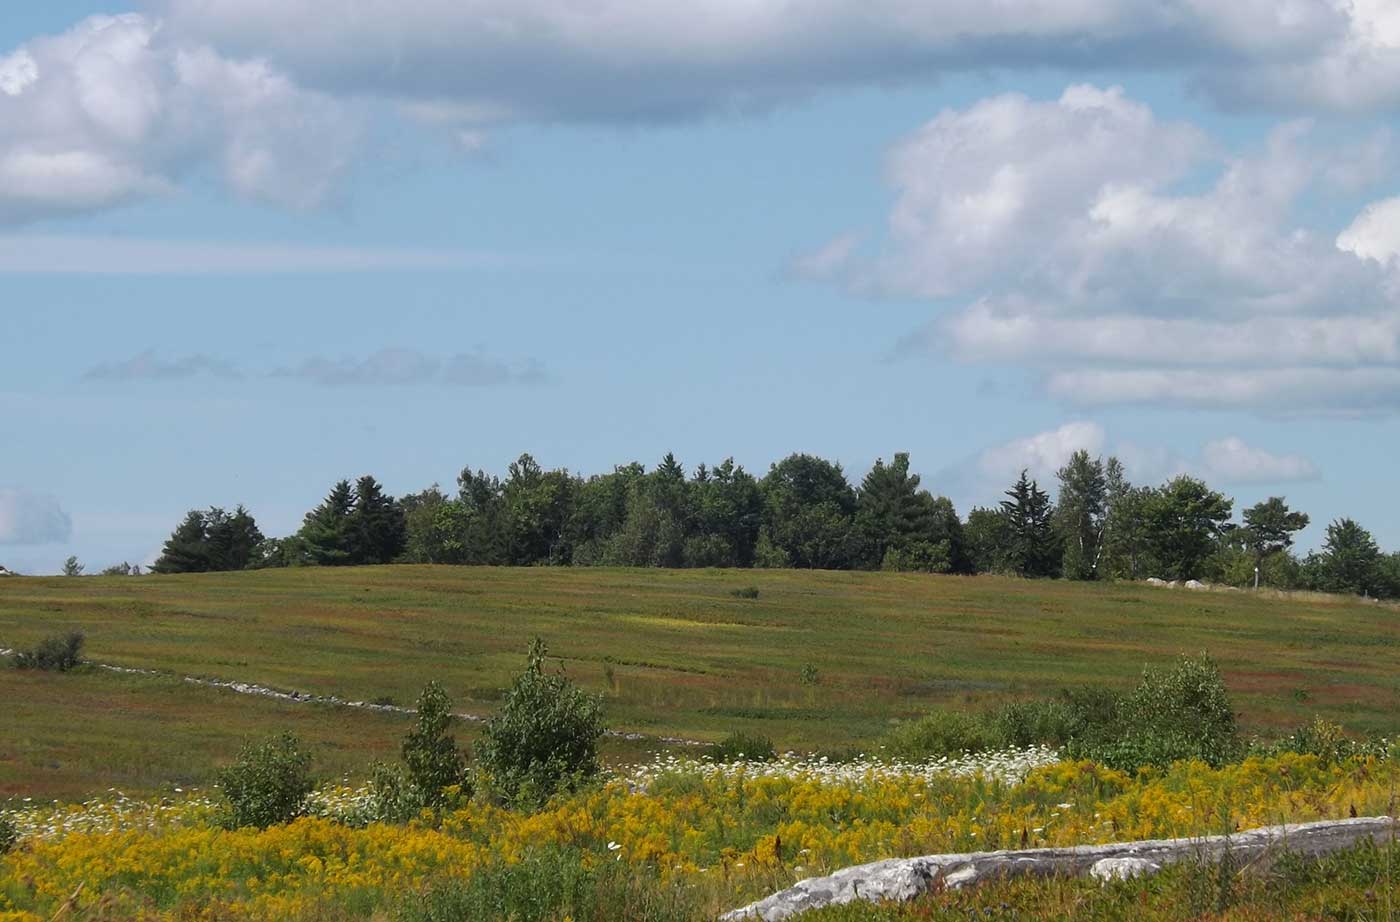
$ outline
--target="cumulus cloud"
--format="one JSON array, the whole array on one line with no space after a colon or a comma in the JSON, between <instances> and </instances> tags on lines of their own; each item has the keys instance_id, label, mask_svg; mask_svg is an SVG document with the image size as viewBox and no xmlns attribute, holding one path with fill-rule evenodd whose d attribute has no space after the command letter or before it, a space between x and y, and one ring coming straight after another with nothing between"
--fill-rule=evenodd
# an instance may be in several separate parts
<instances>
[{"instance_id":1,"label":"cumulus cloud","mask_svg":"<svg viewBox=\"0 0 1400 922\"><path fill-rule=\"evenodd\" d=\"M49 495L22 489L0 487L0 545L34 545L67 541L71 535L72 525L70 517L61 507L57 499Z\"/></svg>"},{"instance_id":2,"label":"cumulus cloud","mask_svg":"<svg viewBox=\"0 0 1400 922\"><path fill-rule=\"evenodd\" d=\"M118 361L100 363L89 369L83 376L88 380L114 382L125 382L147 380L176 380L204 376L228 379L242 378L242 374L233 364L225 360L202 354L196 354L174 358L162 358L152 350L147 350L130 358Z\"/></svg>"},{"instance_id":3,"label":"cumulus cloud","mask_svg":"<svg viewBox=\"0 0 1400 922\"><path fill-rule=\"evenodd\" d=\"M1141 484L1156 484L1186 473L1218 486L1294 482L1318 479L1320 471L1308 458L1295 454L1280 454L1251 445L1235 435L1206 442L1193 457L1163 445L1148 445L1129 440L1113 439L1100 424L1081 420L983 449L971 457L941 472L931 481L964 506L998 501L1023 470L1043 487L1053 493L1057 483L1056 473L1076 451L1083 450L1095 457L1115 456L1122 462L1128 479Z\"/></svg>"},{"instance_id":4,"label":"cumulus cloud","mask_svg":"<svg viewBox=\"0 0 1400 922\"><path fill-rule=\"evenodd\" d=\"M1177 69L1230 105L1276 105L1281 100L1334 109L1400 105L1393 4L1388 0L1081 0L1075 2L944 0L933 3L910 0L662 0L641 4L617 0L360 0L349 9L339 0L150 0L181 34L250 56L264 56L311 84L336 91L400 98L440 113L459 110L465 123L514 118L631 120L677 118L708 112L760 107L835 87L934 79L949 72L1065 67Z\"/></svg>"},{"instance_id":5,"label":"cumulus cloud","mask_svg":"<svg viewBox=\"0 0 1400 922\"><path fill-rule=\"evenodd\" d=\"M1102 453L1106 440L1105 430L1096 423L1079 421L1066 424L1058 428L1015 440L984 450L976 459L977 474L995 483L1009 483L1024 469L1034 478L1043 483L1053 482L1056 473L1076 451L1084 450L1096 456Z\"/></svg>"},{"instance_id":6,"label":"cumulus cloud","mask_svg":"<svg viewBox=\"0 0 1400 922\"><path fill-rule=\"evenodd\" d=\"M888 173L896 197L878 257L846 262L842 279L853 288L953 302L954 306L899 341L897 355L944 350L967 360L1039 367L1050 394L1075 403L1155 402L1322 411L1400 408L1392 381L1400 361L1400 238L1394 230L1400 204L1390 199L1371 205L1340 237L1299 221L1299 203L1307 194L1338 181L1338 163L1351 182L1366 171L1350 169L1356 158L1319 140L1307 122L1285 122L1256 151L1232 155L1189 125L1163 121L1115 88L1072 87L1056 100L1036 101L1011 93L941 114L893 149ZM1199 178L1212 172L1215 180L1203 188Z\"/></svg>"},{"instance_id":7,"label":"cumulus cloud","mask_svg":"<svg viewBox=\"0 0 1400 922\"><path fill-rule=\"evenodd\" d=\"M155 20L139 14L89 17L62 34L37 38L0 58L0 224L95 210L170 192L192 175L211 172L241 196L288 207L310 208L324 201L344 168L359 127L352 109L324 94L303 90L262 60L227 58L206 45L179 41Z\"/></svg>"},{"instance_id":8,"label":"cumulus cloud","mask_svg":"<svg viewBox=\"0 0 1400 922\"><path fill-rule=\"evenodd\" d=\"M1229 107L1347 111L1400 110L1400 27L1392 0L1084 0L1052 4L1039 0L795 0L659 0L642 4L618 0L361 0L347 7L343 0L143 0L146 13L90 17L63 34L34 39L0 56L0 222L12 223L106 208L179 189L193 173L211 172L238 195L287 207L314 208L331 196L353 156L365 111L386 108L415 123L432 126L468 155L488 149L493 126L509 121L624 122L667 120L758 110L842 88L936 81L949 73L1137 68L1174 72ZM1016 201L1021 178L1013 168L964 206L987 212ZM1350 168L1334 170L1337 183L1354 182L1376 166L1369 148ZM1159 166L1171 166L1173 150L1125 149ZM1099 134L1084 136L1089 155L1104 154Z\"/></svg>"},{"instance_id":9,"label":"cumulus cloud","mask_svg":"<svg viewBox=\"0 0 1400 922\"><path fill-rule=\"evenodd\" d=\"M477 352L456 354L445 358L410 349L386 348L361 358L351 357L336 358L312 357L295 366L280 369L273 373L277 376L296 378L329 387L373 387L419 385L435 385L473 387L489 387L543 384L550 379L542 365L534 359L508 362Z\"/></svg>"},{"instance_id":10,"label":"cumulus cloud","mask_svg":"<svg viewBox=\"0 0 1400 922\"><path fill-rule=\"evenodd\" d=\"M1234 484L1287 482L1316 479L1319 471L1310 460L1298 455L1280 455L1250 446L1237 436L1206 443L1202 450L1201 472L1206 480Z\"/></svg>"}]
</instances>

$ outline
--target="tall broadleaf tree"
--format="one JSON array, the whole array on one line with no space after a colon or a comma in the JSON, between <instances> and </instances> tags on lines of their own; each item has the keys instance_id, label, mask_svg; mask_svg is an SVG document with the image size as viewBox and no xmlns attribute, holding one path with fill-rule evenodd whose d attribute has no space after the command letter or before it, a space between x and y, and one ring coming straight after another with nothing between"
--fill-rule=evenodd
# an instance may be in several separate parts
<instances>
[{"instance_id":1,"label":"tall broadleaf tree","mask_svg":"<svg viewBox=\"0 0 1400 922\"><path fill-rule=\"evenodd\" d=\"M1231 516L1233 501L1210 488L1201 480L1184 475L1174 479L1152 494L1146 504L1146 517L1150 535L1150 542L1155 561L1168 578L1186 580L1197 578L1201 575L1205 562L1216 552L1219 540Z\"/></svg>"},{"instance_id":2,"label":"tall broadleaf tree","mask_svg":"<svg viewBox=\"0 0 1400 922\"><path fill-rule=\"evenodd\" d=\"M570 562L573 553L568 541L577 483L565 470L544 471L532 456L526 453L509 466L507 478L502 487L503 516L508 562L518 565L558 564Z\"/></svg>"},{"instance_id":3,"label":"tall broadleaf tree","mask_svg":"<svg viewBox=\"0 0 1400 922\"><path fill-rule=\"evenodd\" d=\"M1362 595L1379 595L1378 589L1383 584L1382 555L1371 533L1349 517L1333 521L1328 527L1323 549L1312 567L1320 574L1316 588L1326 591Z\"/></svg>"},{"instance_id":4,"label":"tall broadleaf tree","mask_svg":"<svg viewBox=\"0 0 1400 922\"><path fill-rule=\"evenodd\" d=\"M1293 545L1293 535L1307 526L1310 521L1308 514L1291 510L1283 497L1271 497L1243 511L1243 539L1253 554L1254 560L1254 588L1259 589L1261 567L1265 560L1272 555L1285 551Z\"/></svg>"},{"instance_id":5,"label":"tall broadleaf tree","mask_svg":"<svg viewBox=\"0 0 1400 922\"><path fill-rule=\"evenodd\" d=\"M765 534L760 536L771 548L771 557L783 559L788 566L804 568L845 569L853 565L857 550L852 519L857 505L856 496L840 465L807 454L794 454L773 465L762 483L765 499Z\"/></svg>"},{"instance_id":6,"label":"tall broadleaf tree","mask_svg":"<svg viewBox=\"0 0 1400 922\"><path fill-rule=\"evenodd\" d=\"M1103 460L1090 457L1087 451L1081 449L1073 453L1068 461L1057 473L1059 485L1056 507L1056 523L1063 545L1062 573L1066 578L1082 580L1096 579L1100 545L1105 521L1108 485Z\"/></svg>"}]
</instances>

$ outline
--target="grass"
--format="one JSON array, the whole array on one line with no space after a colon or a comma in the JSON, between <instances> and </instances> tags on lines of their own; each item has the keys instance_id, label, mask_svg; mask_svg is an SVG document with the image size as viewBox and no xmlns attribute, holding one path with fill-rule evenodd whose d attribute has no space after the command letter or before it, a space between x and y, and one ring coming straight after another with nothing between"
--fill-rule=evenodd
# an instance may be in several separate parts
<instances>
[{"instance_id":1,"label":"grass","mask_svg":"<svg viewBox=\"0 0 1400 922\"><path fill-rule=\"evenodd\" d=\"M870 746L897 719L919 715L933 706L978 707L1092 681L1127 688L1147 665L1160 665L1179 653L1206 650L1219 662L1246 729L1272 735L1321 715L1362 733L1393 733L1400 704L1400 615L1390 608L1330 597L1271 599L1244 593L1197 593L1118 584L1100 585L900 574L791 571L521 569L398 566L129 578L23 578L0 583L0 646L24 648L55 632L84 631L91 660L372 700L412 701L428 678L441 679L460 709L488 714L522 664L528 639L542 634L574 680L605 697L611 727L714 741L735 730L771 738L780 750ZM122 784L141 791L175 779L201 782L248 737L290 728L314 744L318 770L333 775L393 750L406 722L393 716L260 700L162 679L105 674L27 675L0 669L0 697L9 708L0 738L0 792L68 796ZM610 758L624 759L645 747L615 743Z\"/></svg>"}]
</instances>

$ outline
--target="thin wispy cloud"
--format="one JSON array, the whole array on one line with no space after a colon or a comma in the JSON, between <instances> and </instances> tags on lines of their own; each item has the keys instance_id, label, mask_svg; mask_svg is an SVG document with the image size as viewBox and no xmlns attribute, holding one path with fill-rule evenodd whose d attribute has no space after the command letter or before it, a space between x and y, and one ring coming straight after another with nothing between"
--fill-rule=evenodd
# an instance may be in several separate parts
<instances>
[{"instance_id":1,"label":"thin wispy cloud","mask_svg":"<svg viewBox=\"0 0 1400 922\"><path fill-rule=\"evenodd\" d=\"M172 358L163 358L153 350L148 350L124 360L100 363L88 369L82 377L86 380L111 382L164 381L186 379L204 376L232 380L243 378L242 373L229 361L202 354L196 354Z\"/></svg>"},{"instance_id":2,"label":"thin wispy cloud","mask_svg":"<svg viewBox=\"0 0 1400 922\"><path fill-rule=\"evenodd\" d=\"M20 488L0 488L0 545L32 545L67 542L72 534L72 520L54 496Z\"/></svg>"},{"instance_id":3,"label":"thin wispy cloud","mask_svg":"<svg viewBox=\"0 0 1400 922\"><path fill-rule=\"evenodd\" d=\"M441 356L405 348L385 348L363 357L311 357L296 365L277 369L273 376L297 379L327 387L387 387L432 385L458 387L485 387L526 386L547 383L550 377L541 363L533 359L509 361L490 356L480 351Z\"/></svg>"}]
</instances>

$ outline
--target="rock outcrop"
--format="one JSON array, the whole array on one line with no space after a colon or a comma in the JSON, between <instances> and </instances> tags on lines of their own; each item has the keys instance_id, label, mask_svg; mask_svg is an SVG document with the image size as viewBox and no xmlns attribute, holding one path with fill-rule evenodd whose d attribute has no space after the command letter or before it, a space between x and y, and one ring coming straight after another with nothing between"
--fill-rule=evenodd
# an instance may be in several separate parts
<instances>
[{"instance_id":1,"label":"rock outcrop","mask_svg":"<svg viewBox=\"0 0 1400 922\"><path fill-rule=\"evenodd\" d=\"M1072 848L1048 848L936 855L883 861L847 868L826 877L806 879L785 890L725 914L722 922L753 920L779 922L806 910L856 901L910 900L932 891L971 886L990 879L1027 875L1045 876L1089 874L1104 881L1155 873L1167 864L1188 860L1218 861L1228 853L1236 861L1251 861L1284 851L1313 858L1352 847L1364 840L1381 841L1393 837L1400 828L1391 817L1374 817L1266 827L1224 836L1144 841Z\"/></svg>"}]
</instances>

